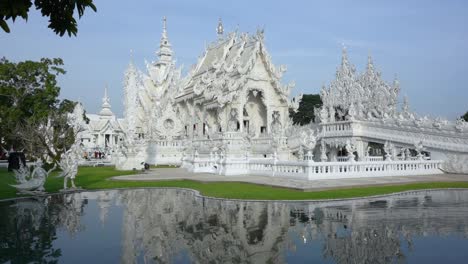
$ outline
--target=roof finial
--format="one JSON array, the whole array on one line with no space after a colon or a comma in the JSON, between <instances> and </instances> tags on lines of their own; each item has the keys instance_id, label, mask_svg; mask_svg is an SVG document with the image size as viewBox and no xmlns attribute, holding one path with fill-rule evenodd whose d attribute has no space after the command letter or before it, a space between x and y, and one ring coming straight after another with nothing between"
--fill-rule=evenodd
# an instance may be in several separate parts
<instances>
[{"instance_id":1,"label":"roof finial","mask_svg":"<svg viewBox=\"0 0 468 264\"><path fill-rule=\"evenodd\" d=\"M373 71L374 69L373 61L372 56L369 50L368 54L367 67L368 72L369 71Z\"/></svg>"},{"instance_id":2,"label":"roof finial","mask_svg":"<svg viewBox=\"0 0 468 264\"><path fill-rule=\"evenodd\" d=\"M172 53L171 45L168 38L167 33L167 20L166 16L163 16L162 20L163 24L162 37L161 35L160 43L160 47L156 54L159 58L159 62L169 63L172 59Z\"/></svg>"},{"instance_id":3,"label":"roof finial","mask_svg":"<svg viewBox=\"0 0 468 264\"><path fill-rule=\"evenodd\" d=\"M220 18L219 17L217 29L218 38L221 39L223 38L224 28L222 23L222 19Z\"/></svg>"},{"instance_id":4,"label":"roof finial","mask_svg":"<svg viewBox=\"0 0 468 264\"><path fill-rule=\"evenodd\" d=\"M104 97L107 101L109 97L108 96L108 86L107 82L105 86Z\"/></svg>"},{"instance_id":5,"label":"roof finial","mask_svg":"<svg viewBox=\"0 0 468 264\"><path fill-rule=\"evenodd\" d=\"M167 21L166 16L163 16L163 27L162 38L167 39Z\"/></svg>"},{"instance_id":6,"label":"roof finial","mask_svg":"<svg viewBox=\"0 0 468 264\"><path fill-rule=\"evenodd\" d=\"M101 110L99 114L101 119L104 119L109 118L114 115L113 114L111 110L110 99L108 96L108 87L107 83L106 83L104 91L104 96L102 100L102 106Z\"/></svg>"},{"instance_id":7,"label":"roof finial","mask_svg":"<svg viewBox=\"0 0 468 264\"><path fill-rule=\"evenodd\" d=\"M342 43L342 65L348 64L348 60L347 49L344 43Z\"/></svg>"}]
</instances>

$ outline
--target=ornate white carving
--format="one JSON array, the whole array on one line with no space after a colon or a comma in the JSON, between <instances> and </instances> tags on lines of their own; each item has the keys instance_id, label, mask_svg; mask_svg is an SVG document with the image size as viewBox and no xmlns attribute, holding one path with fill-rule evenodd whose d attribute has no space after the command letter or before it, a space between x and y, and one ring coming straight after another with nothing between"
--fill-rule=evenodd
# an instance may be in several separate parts
<instances>
[{"instance_id":1,"label":"ornate white carving","mask_svg":"<svg viewBox=\"0 0 468 264\"><path fill-rule=\"evenodd\" d=\"M81 141L79 135L83 130L85 125L85 122L83 117L84 113L84 109L80 103L75 105L74 110L72 114L68 116L68 123L73 129L75 135L75 141L70 148L66 152L61 155L61 160L57 163L62 171L59 176L64 178L64 185L63 190L67 190L67 181L70 180L72 189L76 189L75 185L74 180L78 172L78 167L79 161L83 159L83 150L81 147ZM105 104L108 101L104 101Z\"/></svg>"},{"instance_id":2,"label":"ornate white carving","mask_svg":"<svg viewBox=\"0 0 468 264\"><path fill-rule=\"evenodd\" d=\"M44 192L44 185L47 178L51 171L52 171L56 168L55 164L53 168L48 171L42 168L43 165L41 160L39 160L34 164L34 168L31 174L28 167L21 162L20 163L20 167L18 170L14 170L16 180L18 184L12 185L11 186L17 189L20 193L29 194L40 194Z\"/></svg>"}]
</instances>

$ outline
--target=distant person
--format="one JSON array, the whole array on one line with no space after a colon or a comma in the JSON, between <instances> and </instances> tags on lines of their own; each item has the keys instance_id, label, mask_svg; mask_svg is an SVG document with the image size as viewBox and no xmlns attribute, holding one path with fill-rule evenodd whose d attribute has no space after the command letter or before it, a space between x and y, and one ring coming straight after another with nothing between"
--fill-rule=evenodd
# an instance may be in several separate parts
<instances>
[{"instance_id":1,"label":"distant person","mask_svg":"<svg viewBox=\"0 0 468 264\"><path fill-rule=\"evenodd\" d=\"M26 161L25 156L23 152L11 152L8 157L8 171L18 170L20 167L20 161L24 167L25 165L26 167Z\"/></svg>"}]
</instances>

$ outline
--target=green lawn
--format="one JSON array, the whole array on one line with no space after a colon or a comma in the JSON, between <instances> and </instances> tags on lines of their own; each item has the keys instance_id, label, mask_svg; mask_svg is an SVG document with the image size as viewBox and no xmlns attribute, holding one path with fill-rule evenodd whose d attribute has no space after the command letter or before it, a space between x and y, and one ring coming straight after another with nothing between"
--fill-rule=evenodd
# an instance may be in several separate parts
<instances>
[{"instance_id":1,"label":"green lawn","mask_svg":"<svg viewBox=\"0 0 468 264\"><path fill-rule=\"evenodd\" d=\"M107 179L114 176L132 174L135 172L127 171L117 171L113 168L109 167L80 167L76 180L76 185L88 190L122 188L145 187L178 187L194 189L199 191L204 195L214 197L242 199L271 200L293 200L316 199L330 199L347 198L386 194L411 190L446 188L468 188L468 182L434 182L372 187L365 187L309 192L246 183L228 182L223 182L205 183L187 180L155 181L150 182L134 181L108 181ZM16 190L7 184L14 184L14 175L2 168L0 171L0 199L16 197ZM52 193L57 191L62 188L63 182L63 178L57 178L55 173L50 176L45 185L46 191Z\"/></svg>"}]
</instances>

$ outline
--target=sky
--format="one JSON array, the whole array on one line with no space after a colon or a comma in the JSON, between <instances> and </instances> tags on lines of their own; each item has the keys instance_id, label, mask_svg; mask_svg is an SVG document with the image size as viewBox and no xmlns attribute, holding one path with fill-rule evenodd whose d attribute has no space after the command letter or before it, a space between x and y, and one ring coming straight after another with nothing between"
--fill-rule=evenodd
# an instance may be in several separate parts
<instances>
[{"instance_id":1,"label":"sky","mask_svg":"<svg viewBox=\"0 0 468 264\"><path fill-rule=\"evenodd\" d=\"M141 70L145 70L145 61L155 61L162 29L162 17L167 16L168 35L178 63L186 72L203 52L206 45L216 39L216 25L221 17L226 32L235 31L254 33L259 27L264 29L267 48L275 65L286 65L288 70L283 79L285 84L295 80L296 86L291 95L302 93L318 93L323 84L327 85L332 81L341 59L341 49L343 44L347 47L350 60L361 73L365 68L369 53L384 79L391 82L396 75L400 81L402 95L408 96L411 109L421 115L454 119L468 111L468 25L468 0L407 0L377 1L373 0L279 1L164 0L142 0L136 1L112 0L93 0L98 9L96 13L89 9L79 21L77 37L59 37L47 28L47 18L42 17L35 9L31 11L27 22L19 19L15 22L9 22L11 33L0 32L0 57L5 57L11 61L38 60L43 57L63 58L67 74L58 78L62 98L82 101L88 113L98 113L105 88L108 84L113 112L120 116L123 112L123 84L124 72L129 63L132 49L134 62Z\"/></svg>"}]
</instances>

